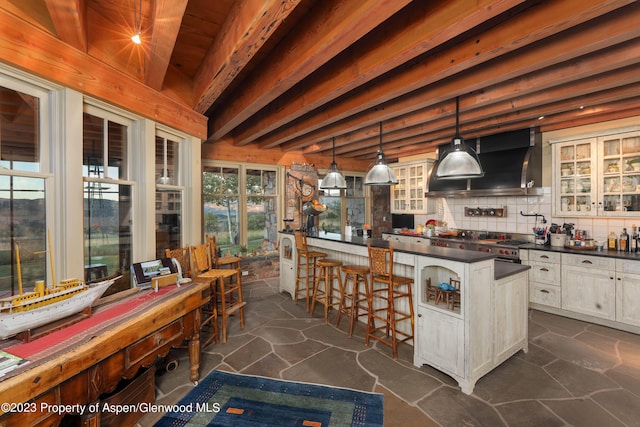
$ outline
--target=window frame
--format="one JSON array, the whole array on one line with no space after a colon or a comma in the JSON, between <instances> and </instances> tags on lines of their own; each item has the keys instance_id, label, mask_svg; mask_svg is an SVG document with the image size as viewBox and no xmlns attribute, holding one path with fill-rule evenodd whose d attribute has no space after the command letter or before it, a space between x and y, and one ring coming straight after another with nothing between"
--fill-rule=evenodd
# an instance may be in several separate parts
<instances>
[{"instance_id":1,"label":"window frame","mask_svg":"<svg viewBox=\"0 0 640 427\"><path fill-rule=\"evenodd\" d=\"M248 237L248 199L256 195L248 194L246 189L247 183L246 174L248 169L253 170L272 171L276 173L276 194L266 196L274 199L276 204L276 229L282 221L282 205L284 174L284 166L241 162L235 162L208 160L203 160L203 175L208 168L234 168L238 170L238 193L233 195L238 196L239 228L239 248L247 248L249 240ZM204 203L205 197L203 184L202 195L203 225L202 223L203 237L206 232L204 222ZM273 244L277 249L277 236ZM243 256L248 254L241 253Z\"/></svg>"}]
</instances>

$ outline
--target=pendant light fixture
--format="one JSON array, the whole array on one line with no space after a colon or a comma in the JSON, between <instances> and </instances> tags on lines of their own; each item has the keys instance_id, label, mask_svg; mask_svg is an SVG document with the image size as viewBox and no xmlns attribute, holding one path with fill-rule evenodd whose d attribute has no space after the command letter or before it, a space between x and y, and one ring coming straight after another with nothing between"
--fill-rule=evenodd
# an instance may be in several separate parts
<instances>
[{"instance_id":1,"label":"pendant light fixture","mask_svg":"<svg viewBox=\"0 0 640 427\"><path fill-rule=\"evenodd\" d=\"M451 147L444 150L440 156L436 172L437 179L461 179L478 178L482 177L484 173L477 154L472 148L465 144L464 140L459 133L459 97L456 97L456 124L455 135L453 138Z\"/></svg>"},{"instance_id":2,"label":"pendant light fixture","mask_svg":"<svg viewBox=\"0 0 640 427\"><path fill-rule=\"evenodd\" d=\"M396 185L398 182L393 171L386 163L382 147L382 122L380 122L380 146L377 155L377 162L369 171L366 176L364 181L364 185L383 185L387 186L392 185Z\"/></svg>"},{"instance_id":3,"label":"pendant light fixture","mask_svg":"<svg viewBox=\"0 0 640 427\"><path fill-rule=\"evenodd\" d=\"M326 176L322 180L320 187L322 189L346 189L347 187L346 181L343 175L339 172L338 167L335 161L335 136L333 139L332 146L333 160L331 164L330 169Z\"/></svg>"}]
</instances>

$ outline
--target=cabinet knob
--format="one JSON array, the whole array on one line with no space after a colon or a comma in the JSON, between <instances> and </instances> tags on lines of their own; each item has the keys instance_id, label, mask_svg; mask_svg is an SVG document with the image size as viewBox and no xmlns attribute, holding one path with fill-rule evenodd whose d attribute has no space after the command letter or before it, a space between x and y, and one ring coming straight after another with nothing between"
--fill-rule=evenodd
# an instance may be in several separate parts
<instances>
[{"instance_id":1,"label":"cabinet knob","mask_svg":"<svg viewBox=\"0 0 640 427\"><path fill-rule=\"evenodd\" d=\"M546 272L550 271L546 268L540 268L540 271Z\"/></svg>"},{"instance_id":2,"label":"cabinet knob","mask_svg":"<svg viewBox=\"0 0 640 427\"><path fill-rule=\"evenodd\" d=\"M594 264L589 260L583 260L582 263L585 264Z\"/></svg>"},{"instance_id":3,"label":"cabinet knob","mask_svg":"<svg viewBox=\"0 0 640 427\"><path fill-rule=\"evenodd\" d=\"M549 294L549 291L544 289L541 289L540 292L542 293Z\"/></svg>"},{"instance_id":4,"label":"cabinet knob","mask_svg":"<svg viewBox=\"0 0 640 427\"><path fill-rule=\"evenodd\" d=\"M541 255L540 258L544 259L548 259L549 257L546 255Z\"/></svg>"},{"instance_id":5,"label":"cabinet knob","mask_svg":"<svg viewBox=\"0 0 640 427\"><path fill-rule=\"evenodd\" d=\"M422 316L422 314L418 314L418 317L421 318Z\"/></svg>"}]
</instances>

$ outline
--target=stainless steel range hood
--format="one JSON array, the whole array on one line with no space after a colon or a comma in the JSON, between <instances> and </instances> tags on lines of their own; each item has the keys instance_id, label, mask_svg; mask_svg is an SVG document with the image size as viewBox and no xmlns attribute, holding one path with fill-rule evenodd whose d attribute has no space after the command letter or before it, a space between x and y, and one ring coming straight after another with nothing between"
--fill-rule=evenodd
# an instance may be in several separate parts
<instances>
[{"instance_id":1,"label":"stainless steel range hood","mask_svg":"<svg viewBox=\"0 0 640 427\"><path fill-rule=\"evenodd\" d=\"M542 166L542 148L541 135L537 128L532 128L502 133L495 135L483 137L476 140L476 148L480 162L485 173L484 177L475 179L445 180L438 179L435 174L437 161L429 173L425 195L431 197L505 196L526 195L534 195L541 194Z\"/></svg>"}]
</instances>

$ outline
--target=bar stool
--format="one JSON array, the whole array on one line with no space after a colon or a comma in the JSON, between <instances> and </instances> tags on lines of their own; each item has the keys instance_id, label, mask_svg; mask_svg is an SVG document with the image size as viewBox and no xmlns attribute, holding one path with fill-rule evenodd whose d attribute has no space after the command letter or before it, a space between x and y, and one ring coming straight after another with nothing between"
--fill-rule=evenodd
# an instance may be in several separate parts
<instances>
[{"instance_id":1,"label":"bar stool","mask_svg":"<svg viewBox=\"0 0 640 427\"><path fill-rule=\"evenodd\" d=\"M344 284L344 292L341 299L339 309L337 314L335 326L339 324L341 312L350 317L348 337L352 337L354 325L360 316L367 316L367 322L371 308L369 304L369 287L367 277L370 273L369 267L358 265L344 265L341 270L345 273ZM346 299L350 299L350 305L346 304Z\"/></svg>"},{"instance_id":2,"label":"bar stool","mask_svg":"<svg viewBox=\"0 0 640 427\"><path fill-rule=\"evenodd\" d=\"M412 299L413 278L398 276L393 273L393 250L392 246L384 247L373 247L369 241L368 250L370 269L370 287L371 309L369 313L369 318L365 343L368 345L371 338L391 347L394 361L398 358L397 344L414 339L414 315ZM398 329L398 324L404 321L410 321L409 333ZM398 303L404 299L408 305L408 310L401 310ZM375 326L376 320L382 322L382 326ZM375 334L381 330L385 332L383 336Z\"/></svg>"},{"instance_id":3,"label":"bar stool","mask_svg":"<svg viewBox=\"0 0 640 427\"><path fill-rule=\"evenodd\" d=\"M324 323L328 323L328 312L330 307L339 307L343 298L344 293L342 280L340 272L337 268L342 266L342 261L324 258L317 261L319 272L314 285L310 314L313 314L316 302L324 304ZM335 287L335 282L337 278L338 287ZM324 286L320 289L320 283Z\"/></svg>"},{"instance_id":4,"label":"bar stool","mask_svg":"<svg viewBox=\"0 0 640 427\"><path fill-rule=\"evenodd\" d=\"M316 279L317 267L317 259L326 258L327 254L319 251L309 251L307 247L306 233L298 231L294 233L296 244L296 251L297 255L296 270L296 280L293 298L296 304L300 293L304 292L306 301L305 310L310 312L310 299L312 290ZM304 288L299 285L303 284Z\"/></svg>"}]
</instances>

